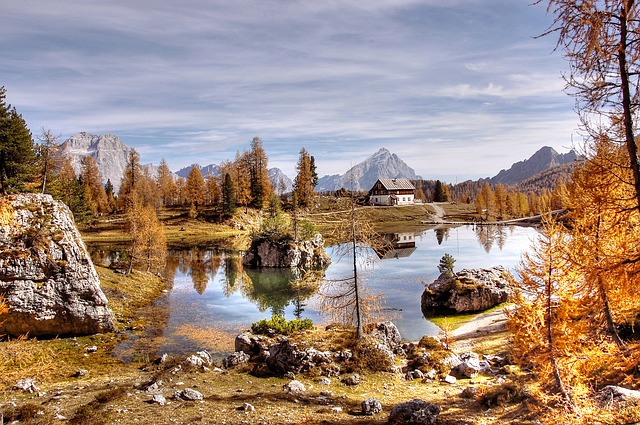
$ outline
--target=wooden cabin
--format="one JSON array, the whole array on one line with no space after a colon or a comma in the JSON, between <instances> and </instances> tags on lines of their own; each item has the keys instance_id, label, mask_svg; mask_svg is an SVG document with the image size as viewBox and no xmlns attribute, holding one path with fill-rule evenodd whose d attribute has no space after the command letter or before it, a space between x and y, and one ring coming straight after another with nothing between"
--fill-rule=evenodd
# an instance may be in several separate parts
<instances>
[{"instance_id":1,"label":"wooden cabin","mask_svg":"<svg viewBox=\"0 0 640 425\"><path fill-rule=\"evenodd\" d=\"M369 201L371 205L383 205L387 206L400 205L410 205L414 204L415 192L416 190L412 183L406 178L397 178L393 179L378 179L369 192Z\"/></svg>"}]
</instances>

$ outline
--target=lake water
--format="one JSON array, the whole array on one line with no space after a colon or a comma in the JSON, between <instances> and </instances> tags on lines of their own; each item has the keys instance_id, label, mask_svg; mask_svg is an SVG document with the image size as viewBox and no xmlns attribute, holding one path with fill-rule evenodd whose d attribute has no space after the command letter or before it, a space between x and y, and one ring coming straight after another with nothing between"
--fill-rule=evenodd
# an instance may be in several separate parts
<instances>
[{"instance_id":1,"label":"lake water","mask_svg":"<svg viewBox=\"0 0 640 425\"><path fill-rule=\"evenodd\" d=\"M174 251L170 253L166 272L173 277L173 288L146 313L153 323L145 336L131 339L119 345L118 354L125 359L142 352L153 355L165 352L182 353L204 348L220 355L233 351L233 338L240 332L249 328L252 322L271 317L272 313L283 314L288 320L297 316L311 318L314 323L324 323L325 319L319 312L320 298L316 291L321 279L308 275L302 280L290 270L242 270L240 253L217 250ZM395 241L396 247L378 255L369 255L375 260L360 264L359 276L368 293L382 295L384 315L390 317L398 327L405 340L418 340L424 335L436 335L440 329L423 317L420 307L420 298L425 285L439 276L437 265L446 252L455 258L455 272L465 268L480 268L501 265L513 271L523 252L528 249L537 232L534 227L462 226L427 230L417 233L403 233L387 236ZM350 276L352 269L352 258L340 256L336 249L329 248L328 253L332 258L332 263L325 273L325 279L332 280Z\"/></svg>"}]
</instances>

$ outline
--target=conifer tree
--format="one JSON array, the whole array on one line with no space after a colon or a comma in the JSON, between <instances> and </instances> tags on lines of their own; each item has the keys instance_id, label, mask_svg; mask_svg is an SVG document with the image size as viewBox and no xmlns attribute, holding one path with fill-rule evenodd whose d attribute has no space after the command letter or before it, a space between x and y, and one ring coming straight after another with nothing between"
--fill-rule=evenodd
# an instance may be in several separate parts
<instances>
[{"instance_id":1,"label":"conifer tree","mask_svg":"<svg viewBox=\"0 0 640 425\"><path fill-rule=\"evenodd\" d=\"M297 174L294 180L294 191L297 197L298 204L302 206L308 206L315 195L314 188L314 171L312 167L311 157L304 147L300 150L300 154L298 162L296 166Z\"/></svg>"},{"instance_id":2,"label":"conifer tree","mask_svg":"<svg viewBox=\"0 0 640 425\"><path fill-rule=\"evenodd\" d=\"M224 179L222 193L223 213L230 215L234 215L237 205L236 200L236 188L230 173L224 173Z\"/></svg>"},{"instance_id":3,"label":"conifer tree","mask_svg":"<svg viewBox=\"0 0 640 425\"><path fill-rule=\"evenodd\" d=\"M162 157L158 170L156 180L159 189L162 202L164 206L172 205L174 203L175 193L177 188L173 178L171 172L165 159Z\"/></svg>"},{"instance_id":4,"label":"conifer tree","mask_svg":"<svg viewBox=\"0 0 640 425\"><path fill-rule=\"evenodd\" d=\"M254 208L263 209L269 201L273 190L268 174L268 158L262 144L262 140L258 137L254 137L251 143L251 149L247 156L250 179L250 190L251 204Z\"/></svg>"},{"instance_id":5,"label":"conifer tree","mask_svg":"<svg viewBox=\"0 0 640 425\"><path fill-rule=\"evenodd\" d=\"M128 154L127 163L124 170L118 195L118 200L119 208L127 213L133 206L134 199L136 196L136 190L141 183L142 175L142 169L139 155L135 149L131 149Z\"/></svg>"},{"instance_id":6,"label":"conifer tree","mask_svg":"<svg viewBox=\"0 0 640 425\"><path fill-rule=\"evenodd\" d=\"M204 179L200 170L197 166L193 166L187 178L186 185L186 194L188 202L196 208L204 203L205 197L205 184Z\"/></svg>"},{"instance_id":7,"label":"conifer tree","mask_svg":"<svg viewBox=\"0 0 640 425\"><path fill-rule=\"evenodd\" d=\"M94 216L108 212L110 208L107 196L103 186L102 187L98 166L94 159L90 156L86 156L83 160L83 172L81 179L84 186L84 200L91 212Z\"/></svg>"},{"instance_id":8,"label":"conifer tree","mask_svg":"<svg viewBox=\"0 0 640 425\"><path fill-rule=\"evenodd\" d=\"M59 149L60 144L58 142L60 136L55 136L51 130L43 128L41 132L37 137L39 143L35 146L36 156L36 161L37 175L40 181L40 189L41 193L47 193L47 184L52 180L54 175L60 170L63 165L64 161Z\"/></svg>"},{"instance_id":9,"label":"conifer tree","mask_svg":"<svg viewBox=\"0 0 640 425\"><path fill-rule=\"evenodd\" d=\"M6 102L6 90L3 85L0 89L0 189L3 194L26 190L34 172L33 167L35 159L35 154L32 136L22 116Z\"/></svg>"}]
</instances>

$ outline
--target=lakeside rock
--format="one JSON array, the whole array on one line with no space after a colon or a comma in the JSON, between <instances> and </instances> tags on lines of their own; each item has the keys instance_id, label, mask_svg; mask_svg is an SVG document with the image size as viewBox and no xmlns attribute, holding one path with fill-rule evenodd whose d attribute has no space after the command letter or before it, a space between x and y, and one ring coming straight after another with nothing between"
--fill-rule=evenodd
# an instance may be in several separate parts
<instances>
[{"instance_id":1,"label":"lakeside rock","mask_svg":"<svg viewBox=\"0 0 640 425\"><path fill-rule=\"evenodd\" d=\"M483 311L507 301L512 293L508 284L513 278L513 274L503 267L498 266L488 269L465 269L452 275L443 273L433 282L426 286L421 298L421 309L426 318L441 314Z\"/></svg>"},{"instance_id":2,"label":"lakeside rock","mask_svg":"<svg viewBox=\"0 0 640 425\"><path fill-rule=\"evenodd\" d=\"M107 299L101 289L99 278L74 222L72 214L68 207L60 201L54 201L50 195L36 194L20 194L7 196L2 199L2 220L0 224L0 293L9 307L9 312L0 316L0 334L51 337L61 335L82 335L114 331L112 312L107 307Z\"/></svg>"},{"instance_id":3,"label":"lakeside rock","mask_svg":"<svg viewBox=\"0 0 640 425\"><path fill-rule=\"evenodd\" d=\"M252 240L250 248L245 253L243 257L243 265L255 268L265 267L282 268L299 268L320 270L327 268L331 261L324 248L324 240L318 232L312 239L303 241L283 240L273 240L261 238Z\"/></svg>"}]
</instances>

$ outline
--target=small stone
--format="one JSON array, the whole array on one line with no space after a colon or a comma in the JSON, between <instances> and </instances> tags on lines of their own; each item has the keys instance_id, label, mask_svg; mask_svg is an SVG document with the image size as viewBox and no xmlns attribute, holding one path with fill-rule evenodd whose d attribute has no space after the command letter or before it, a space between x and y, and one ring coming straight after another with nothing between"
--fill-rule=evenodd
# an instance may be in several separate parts
<instances>
[{"instance_id":1,"label":"small stone","mask_svg":"<svg viewBox=\"0 0 640 425\"><path fill-rule=\"evenodd\" d=\"M456 377L455 377L451 375L447 375L443 380L445 382L452 385L456 383L457 381Z\"/></svg>"},{"instance_id":2,"label":"small stone","mask_svg":"<svg viewBox=\"0 0 640 425\"><path fill-rule=\"evenodd\" d=\"M462 398L471 399L475 398L478 393L478 389L477 388L473 386L468 386L470 387L465 388L460 395Z\"/></svg>"},{"instance_id":3,"label":"small stone","mask_svg":"<svg viewBox=\"0 0 640 425\"><path fill-rule=\"evenodd\" d=\"M98 347L96 346L93 346L85 348L85 351L88 353L94 353L98 351Z\"/></svg>"},{"instance_id":4,"label":"small stone","mask_svg":"<svg viewBox=\"0 0 640 425\"><path fill-rule=\"evenodd\" d=\"M369 398L364 400L361 404L362 414L364 415L371 416L382 412L382 405L377 399L373 398Z\"/></svg>"},{"instance_id":5,"label":"small stone","mask_svg":"<svg viewBox=\"0 0 640 425\"><path fill-rule=\"evenodd\" d=\"M282 376L287 379L294 380L296 377L295 373L291 372L287 372Z\"/></svg>"},{"instance_id":6,"label":"small stone","mask_svg":"<svg viewBox=\"0 0 640 425\"><path fill-rule=\"evenodd\" d=\"M195 354L202 359L205 365L209 366L213 364L213 359L210 353L205 350L204 350L196 352L198 353Z\"/></svg>"},{"instance_id":7,"label":"small stone","mask_svg":"<svg viewBox=\"0 0 640 425\"><path fill-rule=\"evenodd\" d=\"M341 413L343 410L341 406L333 406L331 409L332 412L335 413Z\"/></svg>"},{"instance_id":8,"label":"small stone","mask_svg":"<svg viewBox=\"0 0 640 425\"><path fill-rule=\"evenodd\" d=\"M14 384L13 389L17 390L21 390L25 392L31 393L35 393L39 391L39 389L36 385L34 380L30 378L25 378L18 381Z\"/></svg>"},{"instance_id":9,"label":"small stone","mask_svg":"<svg viewBox=\"0 0 640 425\"><path fill-rule=\"evenodd\" d=\"M164 406L166 403L167 402L165 397L163 395L159 394L154 394L152 397L151 402L155 404L159 404L160 406Z\"/></svg>"},{"instance_id":10,"label":"small stone","mask_svg":"<svg viewBox=\"0 0 640 425\"><path fill-rule=\"evenodd\" d=\"M283 391L294 394L306 392L306 388L303 383L297 380L293 380L283 386Z\"/></svg>"},{"instance_id":11,"label":"small stone","mask_svg":"<svg viewBox=\"0 0 640 425\"><path fill-rule=\"evenodd\" d=\"M83 376L89 373L89 371L85 369L78 369L74 374L74 375L72 376L77 377Z\"/></svg>"},{"instance_id":12,"label":"small stone","mask_svg":"<svg viewBox=\"0 0 640 425\"><path fill-rule=\"evenodd\" d=\"M323 377L318 380L318 384L323 385L330 385L331 383L331 379L327 377Z\"/></svg>"},{"instance_id":13,"label":"small stone","mask_svg":"<svg viewBox=\"0 0 640 425\"><path fill-rule=\"evenodd\" d=\"M204 362L202 358L198 356L194 355L190 355L185 361L185 363L195 368L203 367L204 366Z\"/></svg>"},{"instance_id":14,"label":"small stone","mask_svg":"<svg viewBox=\"0 0 640 425\"><path fill-rule=\"evenodd\" d=\"M356 373L343 379L343 383L350 386L354 386L360 384L361 380L361 378L359 374Z\"/></svg>"},{"instance_id":15,"label":"small stone","mask_svg":"<svg viewBox=\"0 0 640 425\"><path fill-rule=\"evenodd\" d=\"M174 394L174 398L180 400L195 401L204 399L203 395L199 392L190 388L185 388L184 390L180 391L176 391Z\"/></svg>"},{"instance_id":16,"label":"small stone","mask_svg":"<svg viewBox=\"0 0 640 425\"><path fill-rule=\"evenodd\" d=\"M255 411L255 407L249 403L247 403L245 402L242 406L237 409L245 412L245 414L248 414Z\"/></svg>"}]
</instances>

